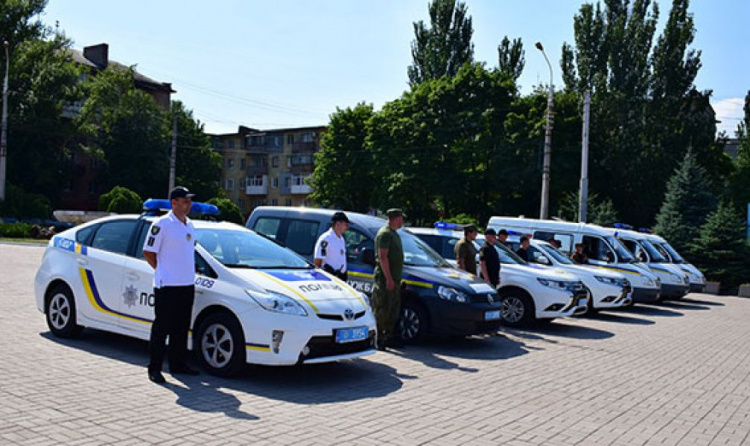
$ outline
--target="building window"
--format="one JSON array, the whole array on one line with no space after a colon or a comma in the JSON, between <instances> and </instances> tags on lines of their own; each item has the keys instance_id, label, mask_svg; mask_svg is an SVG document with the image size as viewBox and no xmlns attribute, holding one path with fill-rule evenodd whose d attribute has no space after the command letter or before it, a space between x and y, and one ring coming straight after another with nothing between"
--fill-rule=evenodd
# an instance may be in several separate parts
<instances>
[{"instance_id":1,"label":"building window","mask_svg":"<svg viewBox=\"0 0 750 446\"><path fill-rule=\"evenodd\" d=\"M242 189L246 187L246 179L241 179L239 182L239 188Z\"/></svg>"},{"instance_id":2,"label":"building window","mask_svg":"<svg viewBox=\"0 0 750 446\"><path fill-rule=\"evenodd\" d=\"M279 167L279 157L277 156L273 156L272 159L272 167Z\"/></svg>"},{"instance_id":3,"label":"building window","mask_svg":"<svg viewBox=\"0 0 750 446\"><path fill-rule=\"evenodd\" d=\"M288 176L284 178L285 182L284 180L285 187L287 187L287 188L291 186L291 177L288 177Z\"/></svg>"},{"instance_id":4,"label":"building window","mask_svg":"<svg viewBox=\"0 0 750 446\"><path fill-rule=\"evenodd\" d=\"M234 159L231 159L231 158L227 160L227 166L229 170L233 169L234 165Z\"/></svg>"},{"instance_id":5,"label":"building window","mask_svg":"<svg viewBox=\"0 0 750 446\"><path fill-rule=\"evenodd\" d=\"M229 149L233 149L235 147L235 143L234 139L230 139L229 141L228 139L228 147Z\"/></svg>"},{"instance_id":6,"label":"building window","mask_svg":"<svg viewBox=\"0 0 750 446\"><path fill-rule=\"evenodd\" d=\"M292 145L290 144L294 144L294 134L288 134L287 137L287 144Z\"/></svg>"},{"instance_id":7,"label":"building window","mask_svg":"<svg viewBox=\"0 0 750 446\"><path fill-rule=\"evenodd\" d=\"M287 156L286 161L287 159L286 165L287 167L291 167L292 165L292 158L291 156Z\"/></svg>"},{"instance_id":8,"label":"building window","mask_svg":"<svg viewBox=\"0 0 750 446\"><path fill-rule=\"evenodd\" d=\"M291 198L287 198L285 201L285 206L291 206L292 204L292 200Z\"/></svg>"},{"instance_id":9,"label":"building window","mask_svg":"<svg viewBox=\"0 0 750 446\"><path fill-rule=\"evenodd\" d=\"M267 166L267 158L264 156L255 156L251 157L251 165L254 167L263 167Z\"/></svg>"},{"instance_id":10,"label":"building window","mask_svg":"<svg viewBox=\"0 0 750 446\"><path fill-rule=\"evenodd\" d=\"M265 138L262 136L251 136L250 139L250 145L253 146L263 146L265 143Z\"/></svg>"},{"instance_id":11,"label":"building window","mask_svg":"<svg viewBox=\"0 0 750 446\"><path fill-rule=\"evenodd\" d=\"M240 161L240 168L241 170L245 170L246 168L246 159L242 158Z\"/></svg>"},{"instance_id":12,"label":"building window","mask_svg":"<svg viewBox=\"0 0 750 446\"><path fill-rule=\"evenodd\" d=\"M277 189L279 185L279 181L278 177L274 177L272 181L272 187L275 189Z\"/></svg>"},{"instance_id":13,"label":"building window","mask_svg":"<svg viewBox=\"0 0 750 446\"><path fill-rule=\"evenodd\" d=\"M313 156L311 155L298 155L296 156L292 156L291 163L292 166L299 165L309 164L313 164Z\"/></svg>"},{"instance_id":14,"label":"building window","mask_svg":"<svg viewBox=\"0 0 750 446\"><path fill-rule=\"evenodd\" d=\"M244 211L245 205L245 200L241 199L238 200L238 205L240 208L240 209Z\"/></svg>"},{"instance_id":15,"label":"building window","mask_svg":"<svg viewBox=\"0 0 750 446\"><path fill-rule=\"evenodd\" d=\"M273 206L277 206L278 204L278 199L275 199L275 198L271 200L271 205Z\"/></svg>"},{"instance_id":16,"label":"building window","mask_svg":"<svg viewBox=\"0 0 750 446\"><path fill-rule=\"evenodd\" d=\"M227 179L226 182L226 190L233 190L234 185L234 181L231 179Z\"/></svg>"},{"instance_id":17,"label":"building window","mask_svg":"<svg viewBox=\"0 0 750 446\"><path fill-rule=\"evenodd\" d=\"M306 133L302 133L301 138L302 142L307 142L305 143L313 142L315 135L315 133L313 132L304 132Z\"/></svg>"},{"instance_id":18,"label":"building window","mask_svg":"<svg viewBox=\"0 0 750 446\"><path fill-rule=\"evenodd\" d=\"M247 178L247 186L263 186L264 184L264 176L262 175L254 175L256 176L251 176Z\"/></svg>"}]
</instances>

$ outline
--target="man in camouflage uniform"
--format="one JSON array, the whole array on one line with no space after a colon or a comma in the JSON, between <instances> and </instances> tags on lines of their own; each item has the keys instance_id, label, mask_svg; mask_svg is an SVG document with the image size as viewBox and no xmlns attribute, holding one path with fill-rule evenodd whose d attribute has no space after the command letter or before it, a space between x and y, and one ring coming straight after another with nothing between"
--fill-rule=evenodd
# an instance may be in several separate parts
<instances>
[{"instance_id":1,"label":"man in camouflage uniform","mask_svg":"<svg viewBox=\"0 0 750 446\"><path fill-rule=\"evenodd\" d=\"M395 336L395 331L401 307L400 291L403 265L403 250L400 236L396 231L402 227L404 215L401 209L388 209L387 214L389 223L378 231L375 241L376 253L376 264L374 272L374 283L372 297L372 307L376 319L378 331L378 350L385 350L386 344L393 345L399 343Z\"/></svg>"}]
</instances>

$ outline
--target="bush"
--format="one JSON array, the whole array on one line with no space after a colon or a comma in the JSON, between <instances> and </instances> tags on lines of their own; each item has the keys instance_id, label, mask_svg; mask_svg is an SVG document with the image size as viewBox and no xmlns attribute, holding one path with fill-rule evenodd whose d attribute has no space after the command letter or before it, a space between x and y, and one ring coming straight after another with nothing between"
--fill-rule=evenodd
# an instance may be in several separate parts
<instances>
[{"instance_id":1,"label":"bush","mask_svg":"<svg viewBox=\"0 0 750 446\"><path fill-rule=\"evenodd\" d=\"M219 218L222 220L239 224L244 226L244 219L240 208L230 200L226 198L212 198L205 203L216 205L219 209Z\"/></svg>"},{"instance_id":2,"label":"bush","mask_svg":"<svg viewBox=\"0 0 750 446\"><path fill-rule=\"evenodd\" d=\"M0 223L0 237L11 238L31 238L31 232L33 225L26 223Z\"/></svg>"},{"instance_id":3,"label":"bush","mask_svg":"<svg viewBox=\"0 0 750 446\"><path fill-rule=\"evenodd\" d=\"M9 184L8 183L6 191L6 201L0 201L0 216L7 218L12 218L23 219L32 218L49 219L52 215L52 207L49 200L44 196L40 194L28 193L19 187Z\"/></svg>"},{"instance_id":4,"label":"bush","mask_svg":"<svg viewBox=\"0 0 750 446\"><path fill-rule=\"evenodd\" d=\"M107 212L114 212L120 214L125 214L140 213L142 209L143 201L137 193L127 188L120 186L115 186L107 193L100 196L99 203L99 210Z\"/></svg>"}]
</instances>

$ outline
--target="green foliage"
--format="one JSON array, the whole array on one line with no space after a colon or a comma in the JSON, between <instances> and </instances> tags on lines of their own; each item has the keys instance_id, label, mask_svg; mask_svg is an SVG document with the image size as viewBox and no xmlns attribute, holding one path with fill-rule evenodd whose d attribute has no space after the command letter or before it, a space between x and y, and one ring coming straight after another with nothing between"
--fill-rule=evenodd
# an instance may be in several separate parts
<instances>
[{"instance_id":1,"label":"green foliage","mask_svg":"<svg viewBox=\"0 0 750 446\"><path fill-rule=\"evenodd\" d=\"M710 214L701 228L698 237L689 244L688 259L700 269L706 276L708 280L721 282L723 290L736 288L750 277L750 248L746 241L745 225L742 219L731 204L721 202L716 210Z\"/></svg>"},{"instance_id":2,"label":"green foliage","mask_svg":"<svg viewBox=\"0 0 750 446\"><path fill-rule=\"evenodd\" d=\"M0 223L0 237L9 238L30 238L33 225L26 223Z\"/></svg>"},{"instance_id":3,"label":"green foliage","mask_svg":"<svg viewBox=\"0 0 750 446\"><path fill-rule=\"evenodd\" d=\"M203 124L195 120L192 111L185 108L184 103L177 101L172 101L172 113L176 113L178 118L178 131L176 167L176 184L186 186L199 200L203 197L221 197L224 193L219 183L223 159L220 154L211 149L211 142L209 136L204 133ZM171 124L168 126L171 138ZM165 118L170 119L169 114Z\"/></svg>"},{"instance_id":4,"label":"green foliage","mask_svg":"<svg viewBox=\"0 0 750 446\"><path fill-rule=\"evenodd\" d=\"M503 39L498 47L498 66L499 70L512 78L514 82L520 77L525 65L525 60L523 46L522 42L520 38L515 39L511 42L506 35Z\"/></svg>"},{"instance_id":5,"label":"green foliage","mask_svg":"<svg viewBox=\"0 0 750 446\"><path fill-rule=\"evenodd\" d=\"M115 186L107 193L100 196L99 201L99 210L107 212L113 212L121 214L126 214L139 213L142 211L143 201L139 195L133 191L127 188L119 186Z\"/></svg>"},{"instance_id":6,"label":"green foliage","mask_svg":"<svg viewBox=\"0 0 750 446\"><path fill-rule=\"evenodd\" d=\"M105 165L99 176L99 180L106 188L120 185L129 188L144 197L162 196L167 188L169 170L167 153L170 139L171 120L149 94L135 88L133 69L124 70L118 67L109 66L106 70L91 78L85 85L88 97L77 119L81 131L88 137L90 152L98 155Z\"/></svg>"},{"instance_id":7,"label":"green foliage","mask_svg":"<svg viewBox=\"0 0 750 446\"><path fill-rule=\"evenodd\" d=\"M229 199L225 198L212 198L205 203L216 205L219 209L219 218L224 221L232 222L244 226L245 223L243 215L239 207Z\"/></svg>"},{"instance_id":8,"label":"green foliage","mask_svg":"<svg viewBox=\"0 0 750 446\"><path fill-rule=\"evenodd\" d=\"M414 86L428 80L441 78L443 76L455 76L463 65L473 61L473 45L471 41L473 32L471 15L469 17L465 3L455 0L434 0L429 4L430 28L423 21L415 22L414 27L415 39L411 44L413 63L408 68L409 84Z\"/></svg>"},{"instance_id":9,"label":"green foliage","mask_svg":"<svg viewBox=\"0 0 750 446\"><path fill-rule=\"evenodd\" d=\"M586 222L602 226L610 227L619 220L618 214L610 198L600 199L598 195L594 193L589 193L587 201L587 215ZM578 221L580 194L579 192L573 193L569 192L564 194L560 202L560 207L558 211L558 217L567 221Z\"/></svg>"},{"instance_id":10,"label":"green foliage","mask_svg":"<svg viewBox=\"0 0 750 446\"><path fill-rule=\"evenodd\" d=\"M48 219L52 217L52 208L49 199L41 194L30 193L26 192L21 188L7 182L6 187L6 201L0 201L0 216L8 218L16 218L20 219L35 218Z\"/></svg>"},{"instance_id":11,"label":"green foliage","mask_svg":"<svg viewBox=\"0 0 750 446\"><path fill-rule=\"evenodd\" d=\"M453 216L455 217L445 218L441 220L447 223L451 223L460 224L465 226L472 225L476 227L481 230L485 226L475 217L464 213Z\"/></svg>"},{"instance_id":12,"label":"green foliage","mask_svg":"<svg viewBox=\"0 0 750 446\"><path fill-rule=\"evenodd\" d=\"M315 168L311 181L313 192L310 197L314 201L324 206L341 208L364 213L368 211L373 203L375 178L373 153L366 141L368 134L370 120L374 114L372 105L358 104L355 108L338 109L331 116L326 132L322 134L320 151L315 154Z\"/></svg>"},{"instance_id":13,"label":"green foliage","mask_svg":"<svg viewBox=\"0 0 750 446\"><path fill-rule=\"evenodd\" d=\"M736 134L739 142L739 147L737 159L735 160L734 171L729 181L731 195L738 207L744 211L748 203L750 203L750 135L748 131L750 128L750 90L745 97L744 112L744 119L738 126Z\"/></svg>"},{"instance_id":14,"label":"green foliage","mask_svg":"<svg viewBox=\"0 0 750 446\"><path fill-rule=\"evenodd\" d=\"M705 171L697 162L695 155L689 150L682 163L669 180L664 201L656 218L655 232L668 240L679 251L685 250L691 241L697 237L699 228L705 222L707 215L716 208L716 199L710 190L708 182L705 177Z\"/></svg>"}]
</instances>

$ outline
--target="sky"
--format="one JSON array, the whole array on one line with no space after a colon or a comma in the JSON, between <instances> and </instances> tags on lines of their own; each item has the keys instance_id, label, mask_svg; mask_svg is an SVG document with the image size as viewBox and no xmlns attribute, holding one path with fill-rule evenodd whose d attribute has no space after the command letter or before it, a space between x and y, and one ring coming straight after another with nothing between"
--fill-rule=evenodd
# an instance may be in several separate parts
<instances>
[{"instance_id":1,"label":"sky","mask_svg":"<svg viewBox=\"0 0 750 446\"><path fill-rule=\"evenodd\" d=\"M48 26L56 26L73 40L74 49L107 42L110 59L128 65L135 65L138 71L158 81L173 83L174 99L182 101L203 124L207 133L234 133L239 125L261 129L327 125L332 111L365 102L378 107L399 97L408 87L407 67L411 62L410 46L414 37L413 22L423 20L429 23L428 0L217 0L212 2L191 0L50 0L41 18ZM533 45L541 41L552 65L554 86L562 86L559 63L563 42L573 43L573 19L584 0L464 0L473 19L475 59L494 67L497 63L497 47L504 36L523 39L527 64L519 81L522 93L529 93L537 84L548 84L550 73L543 56ZM744 98L750 88L750 29L745 22L750 15L750 3L746 0L692 0L691 7L697 32L692 48L702 51L703 66L696 80L697 89L713 91L712 102L722 129L733 135L742 115ZM660 31L672 2L661 0Z\"/></svg>"}]
</instances>

